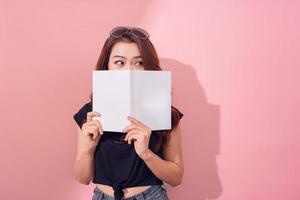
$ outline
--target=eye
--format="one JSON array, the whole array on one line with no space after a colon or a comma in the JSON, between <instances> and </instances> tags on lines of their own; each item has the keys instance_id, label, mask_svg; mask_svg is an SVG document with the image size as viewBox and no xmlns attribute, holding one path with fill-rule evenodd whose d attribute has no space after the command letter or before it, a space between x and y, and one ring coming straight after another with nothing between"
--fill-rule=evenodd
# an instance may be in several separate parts
<instances>
[{"instance_id":1,"label":"eye","mask_svg":"<svg viewBox=\"0 0 300 200\"><path fill-rule=\"evenodd\" d=\"M136 65L143 65L143 62L142 61L138 61L137 63L136 61Z\"/></svg>"},{"instance_id":2,"label":"eye","mask_svg":"<svg viewBox=\"0 0 300 200\"><path fill-rule=\"evenodd\" d=\"M121 64L123 65L125 63L123 61L119 60L115 61L114 63L118 65Z\"/></svg>"}]
</instances>

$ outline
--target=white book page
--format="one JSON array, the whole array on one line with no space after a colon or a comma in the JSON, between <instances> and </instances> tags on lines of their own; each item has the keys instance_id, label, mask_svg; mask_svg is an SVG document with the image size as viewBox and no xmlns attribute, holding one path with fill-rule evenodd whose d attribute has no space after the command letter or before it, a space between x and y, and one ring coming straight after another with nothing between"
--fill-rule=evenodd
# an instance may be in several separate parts
<instances>
[{"instance_id":1,"label":"white book page","mask_svg":"<svg viewBox=\"0 0 300 200\"><path fill-rule=\"evenodd\" d=\"M126 117L131 115L130 102L130 70L93 70L93 111L101 113L101 117L93 117L98 120L99 120L101 124L104 131L121 132L127 126L131 124Z\"/></svg>"},{"instance_id":2,"label":"white book page","mask_svg":"<svg viewBox=\"0 0 300 200\"><path fill-rule=\"evenodd\" d=\"M171 71L150 71L136 70L132 72L132 86L132 115L149 127L153 130L160 130L171 129Z\"/></svg>"}]
</instances>

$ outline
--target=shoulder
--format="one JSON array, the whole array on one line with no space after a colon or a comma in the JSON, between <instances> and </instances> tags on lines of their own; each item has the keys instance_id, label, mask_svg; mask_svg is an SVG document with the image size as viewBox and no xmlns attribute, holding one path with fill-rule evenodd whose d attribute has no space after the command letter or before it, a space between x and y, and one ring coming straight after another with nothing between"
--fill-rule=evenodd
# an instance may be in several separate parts
<instances>
[{"instance_id":1,"label":"shoulder","mask_svg":"<svg viewBox=\"0 0 300 200\"><path fill-rule=\"evenodd\" d=\"M179 109L172 105L171 104L172 112L173 113L174 113L178 116L180 117L178 118L182 118L183 114L184 115Z\"/></svg>"},{"instance_id":2,"label":"shoulder","mask_svg":"<svg viewBox=\"0 0 300 200\"><path fill-rule=\"evenodd\" d=\"M86 121L86 117L88 112L92 111L92 103L90 102L88 102L84 104L73 116L73 118L76 122L81 129L83 123Z\"/></svg>"},{"instance_id":3,"label":"shoulder","mask_svg":"<svg viewBox=\"0 0 300 200\"><path fill-rule=\"evenodd\" d=\"M171 122L172 126L172 130L176 127L181 119L184 115L181 111L174 106L170 106L172 107L171 112L172 110Z\"/></svg>"},{"instance_id":4,"label":"shoulder","mask_svg":"<svg viewBox=\"0 0 300 200\"><path fill-rule=\"evenodd\" d=\"M78 112L88 112L92 111L92 103L90 102L85 103L81 108L80 108Z\"/></svg>"}]
</instances>

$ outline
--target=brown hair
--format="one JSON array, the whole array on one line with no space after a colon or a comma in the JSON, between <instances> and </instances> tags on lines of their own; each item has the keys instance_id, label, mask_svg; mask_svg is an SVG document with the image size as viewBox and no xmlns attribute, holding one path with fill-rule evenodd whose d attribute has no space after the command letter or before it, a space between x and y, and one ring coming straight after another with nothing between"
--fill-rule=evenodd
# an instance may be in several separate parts
<instances>
[{"instance_id":1,"label":"brown hair","mask_svg":"<svg viewBox=\"0 0 300 200\"><path fill-rule=\"evenodd\" d=\"M105 42L94 70L109 70L108 68L109 58L113 47L116 43L121 42L136 43L141 54L145 70L149 70L162 71L162 70L159 64L159 59L156 51L153 45L149 39L143 40L145 39L140 39L136 37L132 34L128 34L118 38L109 37ZM180 116L179 112L175 107L171 106L172 107L171 111L172 115L171 118L172 130L161 130L157 131L159 140L155 147L155 152L162 146L166 145L169 141L171 132L175 127L180 120ZM92 107L92 98L93 94L91 92L90 97L90 103Z\"/></svg>"}]
</instances>

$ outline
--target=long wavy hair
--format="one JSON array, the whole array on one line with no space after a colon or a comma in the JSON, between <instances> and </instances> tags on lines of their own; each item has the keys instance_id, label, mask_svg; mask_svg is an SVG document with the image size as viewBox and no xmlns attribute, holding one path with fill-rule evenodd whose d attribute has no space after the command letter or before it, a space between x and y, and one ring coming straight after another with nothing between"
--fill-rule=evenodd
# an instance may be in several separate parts
<instances>
[{"instance_id":1,"label":"long wavy hair","mask_svg":"<svg viewBox=\"0 0 300 200\"><path fill-rule=\"evenodd\" d=\"M108 68L109 58L113 47L116 43L121 42L136 43L141 54L142 59L144 64L144 69L147 70L162 71L162 68L160 67L159 60L157 53L153 45L149 39L140 39L136 37L132 34L127 34L123 36L118 38L110 37L106 40L103 47L94 70L109 70ZM180 120L180 116L179 112L175 107L171 105L171 126L172 126L171 130L162 130L156 131L158 134L158 138L159 138L158 142L155 146L155 152L161 147L161 145L165 146L169 142L170 138L170 134L177 124ZM92 107L93 95L91 92L90 97L90 104Z\"/></svg>"}]
</instances>

